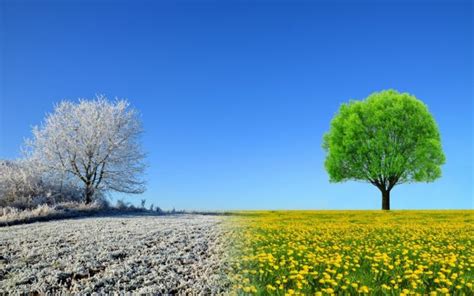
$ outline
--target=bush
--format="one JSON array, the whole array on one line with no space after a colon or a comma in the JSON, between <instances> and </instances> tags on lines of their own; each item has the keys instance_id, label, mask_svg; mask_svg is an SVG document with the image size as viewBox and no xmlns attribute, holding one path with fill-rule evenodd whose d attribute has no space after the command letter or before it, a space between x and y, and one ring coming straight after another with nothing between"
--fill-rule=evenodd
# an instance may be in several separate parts
<instances>
[{"instance_id":1,"label":"bush","mask_svg":"<svg viewBox=\"0 0 474 296\"><path fill-rule=\"evenodd\" d=\"M47 221L56 219L73 218L73 217L86 216L104 211L107 211L108 204L104 207L105 203L92 203L87 205L81 202L66 202L53 205L43 204L39 205L34 208L22 210L15 207L0 207L0 227L3 226L19 224L31 222L43 221Z\"/></svg>"},{"instance_id":2,"label":"bush","mask_svg":"<svg viewBox=\"0 0 474 296\"><path fill-rule=\"evenodd\" d=\"M63 176L54 175L41 168L36 162L26 159L12 161L0 161L0 207L13 207L21 209L31 209L43 204L52 205L65 202L77 202L81 200L83 195L83 190L76 184ZM105 199L99 192L96 196L96 199Z\"/></svg>"},{"instance_id":3,"label":"bush","mask_svg":"<svg viewBox=\"0 0 474 296\"><path fill-rule=\"evenodd\" d=\"M126 202L122 199L118 199L120 200L117 200L116 204L116 208L120 210L128 209L129 208L131 204L128 202Z\"/></svg>"}]
</instances>

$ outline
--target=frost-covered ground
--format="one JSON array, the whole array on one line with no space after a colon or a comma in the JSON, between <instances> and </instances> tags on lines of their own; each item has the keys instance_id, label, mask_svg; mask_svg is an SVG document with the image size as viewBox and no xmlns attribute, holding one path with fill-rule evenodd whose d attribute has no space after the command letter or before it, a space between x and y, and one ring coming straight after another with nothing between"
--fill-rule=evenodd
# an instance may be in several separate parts
<instances>
[{"instance_id":1,"label":"frost-covered ground","mask_svg":"<svg viewBox=\"0 0 474 296\"><path fill-rule=\"evenodd\" d=\"M64 220L6 227L0 228L0 294L4 292L34 292L54 294L61 292L101 293L108 292L126 292L164 294L220 294L229 286L224 273L226 268L225 257L226 243L223 216L185 215L175 216L149 216L99 217Z\"/></svg>"}]
</instances>

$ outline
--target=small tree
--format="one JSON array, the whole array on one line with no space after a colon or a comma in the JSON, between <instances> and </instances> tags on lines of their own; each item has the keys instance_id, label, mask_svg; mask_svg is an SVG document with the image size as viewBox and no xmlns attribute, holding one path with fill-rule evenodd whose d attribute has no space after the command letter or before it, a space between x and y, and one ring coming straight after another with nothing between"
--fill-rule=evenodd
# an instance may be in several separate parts
<instances>
[{"instance_id":1,"label":"small tree","mask_svg":"<svg viewBox=\"0 0 474 296\"><path fill-rule=\"evenodd\" d=\"M145 184L141 178L145 168L144 157L139 140L142 130L137 111L131 109L128 102L124 100L118 100L112 103L102 96L98 96L95 100L81 100L77 103L64 101L55 106L54 112L48 115L41 127L34 127L33 132L33 139L27 142L30 149L31 157L40 163L50 172L70 176L83 185L85 203L90 203L95 193L100 192L112 191L128 193L143 193Z\"/></svg>"},{"instance_id":2,"label":"small tree","mask_svg":"<svg viewBox=\"0 0 474 296\"><path fill-rule=\"evenodd\" d=\"M433 181L441 176L441 166L446 161L442 150L439 132L436 123L425 104L408 93L400 93L394 90L388 90L372 94L363 101L353 101L342 105L332 121L329 132L325 134L323 147L327 152L325 166L332 182L340 182L350 180L366 181L376 186L382 192L382 210L390 210L390 192L396 184L415 182L429 182Z\"/></svg>"}]
</instances>

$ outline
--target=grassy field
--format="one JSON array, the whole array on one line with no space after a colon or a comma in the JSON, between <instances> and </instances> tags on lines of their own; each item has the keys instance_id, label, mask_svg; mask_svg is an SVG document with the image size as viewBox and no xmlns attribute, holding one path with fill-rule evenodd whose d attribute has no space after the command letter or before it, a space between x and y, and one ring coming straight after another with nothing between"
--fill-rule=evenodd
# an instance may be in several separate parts
<instances>
[{"instance_id":1,"label":"grassy field","mask_svg":"<svg viewBox=\"0 0 474 296\"><path fill-rule=\"evenodd\" d=\"M382 295L474 295L474 211L392 211L388 212L372 211L267 211L263 212L242 212L235 220L237 227L234 232L236 253L232 277L236 291L240 294L287 295L299 294L310 295L355 295L359 294Z\"/></svg>"}]
</instances>

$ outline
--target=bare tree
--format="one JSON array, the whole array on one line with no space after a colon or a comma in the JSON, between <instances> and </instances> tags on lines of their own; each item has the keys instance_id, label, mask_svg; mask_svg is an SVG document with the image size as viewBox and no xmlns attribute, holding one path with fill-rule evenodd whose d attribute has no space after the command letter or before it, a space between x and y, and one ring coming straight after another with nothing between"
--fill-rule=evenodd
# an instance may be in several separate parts
<instances>
[{"instance_id":1,"label":"bare tree","mask_svg":"<svg viewBox=\"0 0 474 296\"><path fill-rule=\"evenodd\" d=\"M145 186L142 176L145 168L144 160L145 156L140 145L140 136L142 132L142 126L136 110L131 108L126 100L109 101L103 96L98 96L93 100L80 99L78 103L64 101L56 105L53 113L47 115L42 125L33 129L33 138L26 143L29 148L30 157L41 163L48 170L57 174L70 176L83 185L85 203L91 203L95 193L111 191L136 194L144 192Z\"/></svg>"}]
</instances>

